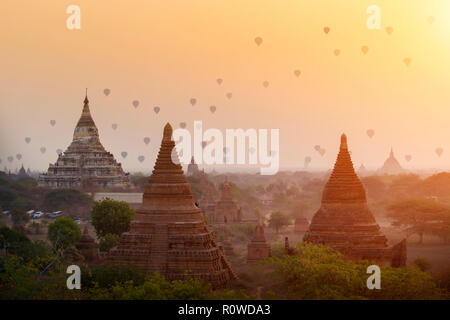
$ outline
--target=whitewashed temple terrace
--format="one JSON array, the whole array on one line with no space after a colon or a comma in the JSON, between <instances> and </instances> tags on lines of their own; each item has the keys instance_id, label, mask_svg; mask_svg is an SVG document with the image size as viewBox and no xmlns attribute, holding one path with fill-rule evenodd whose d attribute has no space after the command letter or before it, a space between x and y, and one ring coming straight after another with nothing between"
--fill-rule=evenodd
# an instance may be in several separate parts
<instances>
[{"instance_id":1,"label":"whitewashed temple terrace","mask_svg":"<svg viewBox=\"0 0 450 320\"><path fill-rule=\"evenodd\" d=\"M115 160L113 155L104 148L100 141L98 130L92 118L89 107L89 101L86 95L81 116L75 128L72 142L65 152L59 154L57 161L53 164L50 164L47 173L40 175L38 183L40 187L55 188L66 188L87 189L95 187L107 189L125 189L129 188L129 174L124 172L120 163Z\"/></svg>"}]
</instances>

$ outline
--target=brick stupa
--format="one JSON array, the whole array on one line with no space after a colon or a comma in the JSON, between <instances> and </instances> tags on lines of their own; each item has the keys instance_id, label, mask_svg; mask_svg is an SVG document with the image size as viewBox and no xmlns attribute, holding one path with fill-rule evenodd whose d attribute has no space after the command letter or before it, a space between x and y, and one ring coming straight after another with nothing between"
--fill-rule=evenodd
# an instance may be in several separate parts
<instances>
[{"instance_id":1,"label":"brick stupa","mask_svg":"<svg viewBox=\"0 0 450 320\"><path fill-rule=\"evenodd\" d=\"M99 257L98 254L98 246L93 237L89 235L88 229L86 225L84 229L84 230L79 242L76 244L76 248L79 250L80 254L84 256L87 261L93 262L97 261Z\"/></svg>"},{"instance_id":2,"label":"brick stupa","mask_svg":"<svg viewBox=\"0 0 450 320\"><path fill-rule=\"evenodd\" d=\"M233 223L240 222L242 217L240 215L241 213L236 203L232 198L231 193L230 186L227 178L226 178L222 188L221 197L216 204L214 213L211 220L212 223Z\"/></svg>"},{"instance_id":3,"label":"brick stupa","mask_svg":"<svg viewBox=\"0 0 450 320\"><path fill-rule=\"evenodd\" d=\"M365 189L355 172L347 146L347 138L344 133L341 138L340 150L332 173L323 191L321 207L315 214L308 231L303 239L312 243L325 245L340 251L347 257L356 261L364 259L374 261L380 264L390 265L396 267L405 265L406 259L406 241L402 241L394 247L388 247L386 237L380 232L380 228L367 205Z\"/></svg>"},{"instance_id":4,"label":"brick stupa","mask_svg":"<svg viewBox=\"0 0 450 320\"><path fill-rule=\"evenodd\" d=\"M259 223L255 228L253 239L251 241L248 245L248 250L247 263L254 263L267 258L271 256L271 247L267 242L264 234L264 230L263 226Z\"/></svg>"},{"instance_id":5,"label":"brick stupa","mask_svg":"<svg viewBox=\"0 0 450 320\"><path fill-rule=\"evenodd\" d=\"M195 204L190 186L186 179L174 148L175 144L172 138L172 127L166 123L160 149L153 171L145 190L142 205L137 211L130 227L130 231L122 234L119 245L110 251L109 260L117 264L131 264L151 272L158 272L169 280L184 279L187 271L189 275L209 282L216 288L226 286L235 275L223 252L217 245L214 234L209 230L200 210Z\"/></svg>"}]
</instances>

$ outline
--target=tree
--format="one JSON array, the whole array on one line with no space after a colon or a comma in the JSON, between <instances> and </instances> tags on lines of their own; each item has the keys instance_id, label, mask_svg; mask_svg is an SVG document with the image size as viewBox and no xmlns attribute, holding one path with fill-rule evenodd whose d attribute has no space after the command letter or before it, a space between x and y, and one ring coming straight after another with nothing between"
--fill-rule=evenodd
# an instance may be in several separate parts
<instances>
[{"instance_id":1,"label":"tree","mask_svg":"<svg viewBox=\"0 0 450 320\"><path fill-rule=\"evenodd\" d=\"M103 252L109 252L110 249L118 245L120 237L116 234L106 234L105 236L100 239L99 246L99 250Z\"/></svg>"},{"instance_id":2,"label":"tree","mask_svg":"<svg viewBox=\"0 0 450 320\"><path fill-rule=\"evenodd\" d=\"M407 227L406 231L409 235L418 234L420 238L420 244L423 244L423 237L424 233L431 233L439 226L448 225L450 220L450 207L432 200L424 199L412 199L410 200L401 201L391 205L388 208L388 215L393 221L393 225L401 226L405 226Z\"/></svg>"},{"instance_id":3,"label":"tree","mask_svg":"<svg viewBox=\"0 0 450 320\"><path fill-rule=\"evenodd\" d=\"M91 213L91 221L96 230L97 236L102 237L106 236L108 234L115 234L119 236L124 232L128 231L135 212L125 201L117 201L107 198L103 200L95 202Z\"/></svg>"},{"instance_id":4,"label":"tree","mask_svg":"<svg viewBox=\"0 0 450 320\"><path fill-rule=\"evenodd\" d=\"M48 228L48 238L56 249L64 250L74 245L80 240L81 236L81 230L77 224L71 218L65 217L60 217L50 224Z\"/></svg>"},{"instance_id":5,"label":"tree","mask_svg":"<svg viewBox=\"0 0 450 320\"><path fill-rule=\"evenodd\" d=\"M269 221L269 226L275 229L277 234L279 233L279 229L280 229L284 226L289 225L291 221L290 221L289 217L282 212L280 211L274 211L276 212L272 212Z\"/></svg>"},{"instance_id":6,"label":"tree","mask_svg":"<svg viewBox=\"0 0 450 320\"><path fill-rule=\"evenodd\" d=\"M24 228L26 224L30 219L30 218L26 212L22 210L18 209L12 209L11 213L11 217L13 224L14 229L18 230L22 232L24 231Z\"/></svg>"}]
</instances>

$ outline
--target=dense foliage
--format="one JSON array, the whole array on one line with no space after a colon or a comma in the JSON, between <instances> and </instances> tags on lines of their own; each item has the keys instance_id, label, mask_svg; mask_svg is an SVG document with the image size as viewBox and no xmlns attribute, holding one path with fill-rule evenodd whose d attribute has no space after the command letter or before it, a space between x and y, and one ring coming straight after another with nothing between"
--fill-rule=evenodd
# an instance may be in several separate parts
<instances>
[{"instance_id":1,"label":"dense foliage","mask_svg":"<svg viewBox=\"0 0 450 320\"><path fill-rule=\"evenodd\" d=\"M128 231L135 212L125 201L117 201L107 198L103 200L95 202L91 213L92 224L96 230L97 236L102 237L106 236L108 234L115 234L119 236L124 232Z\"/></svg>"},{"instance_id":2,"label":"dense foliage","mask_svg":"<svg viewBox=\"0 0 450 320\"><path fill-rule=\"evenodd\" d=\"M368 276L366 272L368 266L375 263L365 262L357 263L344 259L341 254L328 247L320 247L305 243L300 243L294 255L283 255L271 258L267 263L275 268L273 274L276 279L281 280L287 289L285 298L292 299L436 299L442 297L442 293L437 287L430 274L422 271L415 265L408 268L401 268L381 267L381 290L368 290L366 283Z\"/></svg>"},{"instance_id":3,"label":"dense foliage","mask_svg":"<svg viewBox=\"0 0 450 320\"><path fill-rule=\"evenodd\" d=\"M66 217L60 217L50 224L48 228L48 238L52 243L55 248L63 250L76 244L80 240L81 236L81 230L77 224L75 223L73 219Z\"/></svg>"}]
</instances>

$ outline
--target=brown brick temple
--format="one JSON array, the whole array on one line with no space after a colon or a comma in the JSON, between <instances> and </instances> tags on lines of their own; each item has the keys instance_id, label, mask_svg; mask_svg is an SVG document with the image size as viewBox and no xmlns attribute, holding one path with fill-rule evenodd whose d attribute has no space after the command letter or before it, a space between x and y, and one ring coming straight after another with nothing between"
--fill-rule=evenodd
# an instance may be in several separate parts
<instances>
[{"instance_id":1,"label":"brown brick temple","mask_svg":"<svg viewBox=\"0 0 450 320\"><path fill-rule=\"evenodd\" d=\"M90 236L88 230L87 226L85 226L82 236L80 239L80 241L76 244L76 248L79 250L80 254L84 256L86 260L90 262L94 262L98 260L99 257L98 252L98 246L93 237Z\"/></svg>"},{"instance_id":2,"label":"brown brick temple","mask_svg":"<svg viewBox=\"0 0 450 320\"><path fill-rule=\"evenodd\" d=\"M247 263L254 263L267 258L271 256L271 249L270 244L267 243L264 233L264 227L259 223L255 228L253 239L251 241L248 245L248 250Z\"/></svg>"},{"instance_id":3,"label":"brown brick temple","mask_svg":"<svg viewBox=\"0 0 450 320\"><path fill-rule=\"evenodd\" d=\"M388 247L386 237L380 232L380 228L367 205L365 189L355 172L347 146L347 138L344 133L341 137L340 150L332 173L323 191L321 207L315 214L304 240L316 244L324 244L340 251L347 257L357 261L364 259L375 261L380 264L390 265L396 267L406 265L406 244L405 239L393 247Z\"/></svg>"},{"instance_id":4,"label":"brown brick temple","mask_svg":"<svg viewBox=\"0 0 450 320\"><path fill-rule=\"evenodd\" d=\"M241 222L242 218L241 215L241 211L238 207L236 203L232 198L231 193L230 186L227 178L226 178L222 188L221 197L216 203L214 213L211 218L211 223L234 223Z\"/></svg>"},{"instance_id":5,"label":"brown brick temple","mask_svg":"<svg viewBox=\"0 0 450 320\"><path fill-rule=\"evenodd\" d=\"M98 130L92 118L90 111L88 99L86 95L84 102L82 113L74 131L72 142L65 152L60 154L55 164L50 164L47 173L40 175L38 182L40 187L57 188L69 188L88 189L93 186L110 189L114 188L125 189L129 187L129 179L128 174L123 171L121 164L116 161L111 153L106 151L100 141Z\"/></svg>"},{"instance_id":6,"label":"brown brick temple","mask_svg":"<svg viewBox=\"0 0 450 320\"><path fill-rule=\"evenodd\" d=\"M235 275L223 252L216 243L215 236L208 228L200 209L195 205L190 186L178 161L173 162L171 157L175 144L172 138L172 127L166 123L159 153L151 176L144 192L142 205L136 212L135 219L131 222L130 231L122 234L119 245L110 251L109 260L116 264L131 264L151 272L158 272L169 280L183 279L187 271L193 276L209 282L216 288L226 286ZM175 152L174 156L178 157Z\"/></svg>"}]
</instances>

